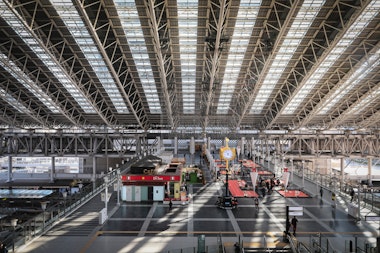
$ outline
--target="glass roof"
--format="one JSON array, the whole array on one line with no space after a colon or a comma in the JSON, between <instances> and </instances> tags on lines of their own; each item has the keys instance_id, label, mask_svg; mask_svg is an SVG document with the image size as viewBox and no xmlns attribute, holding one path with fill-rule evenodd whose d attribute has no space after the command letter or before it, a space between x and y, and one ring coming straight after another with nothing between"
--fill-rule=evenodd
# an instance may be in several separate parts
<instances>
[{"instance_id":1,"label":"glass roof","mask_svg":"<svg viewBox=\"0 0 380 253\"><path fill-rule=\"evenodd\" d=\"M217 114L227 114L229 110L231 101L237 82L244 56L248 46L259 9L262 1L242 0L240 3L239 10L236 19L235 27L230 46L230 49L224 74L217 110Z\"/></svg>"},{"instance_id":2,"label":"glass roof","mask_svg":"<svg viewBox=\"0 0 380 253\"><path fill-rule=\"evenodd\" d=\"M149 108L151 114L159 114L162 112L158 94L148 53L143 32L135 2L134 0L115 0L115 4L127 39L132 56L134 60L138 75L142 85L147 101Z\"/></svg>"},{"instance_id":3,"label":"glass roof","mask_svg":"<svg viewBox=\"0 0 380 253\"><path fill-rule=\"evenodd\" d=\"M197 49L198 9L198 1L179 0L181 1L177 1L178 5L178 26L179 38L180 56L181 68L182 86L183 108L183 114L195 114L195 100L196 78L196 59Z\"/></svg>"},{"instance_id":4,"label":"glass roof","mask_svg":"<svg viewBox=\"0 0 380 253\"><path fill-rule=\"evenodd\" d=\"M360 85L360 84L367 76L370 73L377 67L379 66L380 62L380 49L366 61L349 76L343 84L336 89L332 95L329 100L317 114L324 114L328 113L331 109L349 93Z\"/></svg>"},{"instance_id":5,"label":"glass roof","mask_svg":"<svg viewBox=\"0 0 380 253\"><path fill-rule=\"evenodd\" d=\"M0 58L1 66L6 70L20 83L28 90L34 94L36 98L40 100L51 112L56 113L60 113L59 109L48 95L45 94L43 90L22 71L21 70L16 64L2 53L0 51ZM17 103L17 107L15 107L17 110L20 105L21 104ZM6 101L10 101L9 99ZM25 110L27 110L26 107Z\"/></svg>"},{"instance_id":6,"label":"glass roof","mask_svg":"<svg viewBox=\"0 0 380 253\"><path fill-rule=\"evenodd\" d=\"M6 101L15 109L19 112L22 113L31 114L33 113L29 110L27 108L14 98L7 92L4 89L0 88L0 95L4 101Z\"/></svg>"},{"instance_id":7,"label":"glass roof","mask_svg":"<svg viewBox=\"0 0 380 253\"><path fill-rule=\"evenodd\" d=\"M255 100L254 101L250 111L251 114L260 114L268 100L288 64L299 45L306 34L309 28L314 21L325 1L305 0L302 5L281 46L273 61L273 62L266 76Z\"/></svg>"},{"instance_id":8,"label":"glass roof","mask_svg":"<svg viewBox=\"0 0 380 253\"><path fill-rule=\"evenodd\" d=\"M129 112L127 107L122 96L119 91L117 85L111 75L104 61L102 56L96 46L96 44L86 29L85 25L81 19L79 14L76 9L71 0L51 0L58 13L80 48L83 53L86 57L88 61L93 69L96 75L102 84L105 90L109 96L118 113L127 113Z\"/></svg>"},{"instance_id":9,"label":"glass roof","mask_svg":"<svg viewBox=\"0 0 380 253\"><path fill-rule=\"evenodd\" d=\"M315 72L306 80L304 80L305 84L302 88L297 94L291 101L286 108L282 113L285 114L293 114L306 97L312 91L314 87L328 71L347 48L360 34L369 23L378 15L380 7L380 1L372 1L355 21L353 25L349 28L342 38L319 66ZM326 107L329 108L320 113L326 113L328 109L334 105L332 104L327 104ZM351 87L346 87L351 90L356 84L352 84ZM338 100L331 102L335 104Z\"/></svg>"},{"instance_id":10,"label":"glass roof","mask_svg":"<svg viewBox=\"0 0 380 253\"><path fill-rule=\"evenodd\" d=\"M35 39L33 35L13 12L10 11L3 1L0 1L0 8L2 17L14 30L24 41L43 62L48 68L51 72L62 84L86 113L96 113L93 107L83 95L79 89L75 86L73 82L67 74L65 70L50 56L46 50L40 46L40 42Z\"/></svg>"},{"instance_id":11,"label":"glass roof","mask_svg":"<svg viewBox=\"0 0 380 253\"><path fill-rule=\"evenodd\" d=\"M352 107L350 114L354 115L358 115L362 114L363 111L367 111L368 109L367 105L371 103L376 103L380 96L380 87L378 87L378 88L372 91L366 98L362 99L359 103Z\"/></svg>"}]
</instances>

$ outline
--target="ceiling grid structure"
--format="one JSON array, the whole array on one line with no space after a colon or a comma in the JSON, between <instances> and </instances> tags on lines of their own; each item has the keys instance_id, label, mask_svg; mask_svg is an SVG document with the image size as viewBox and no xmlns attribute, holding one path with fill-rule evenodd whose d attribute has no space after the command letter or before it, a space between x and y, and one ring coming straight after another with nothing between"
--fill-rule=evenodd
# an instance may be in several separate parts
<instances>
[{"instance_id":1,"label":"ceiling grid structure","mask_svg":"<svg viewBox=\"0 0 380 253\"><path fill-rule=\"evenodd\" d=\"M281 1L259 0L106 0L102 1L78 0L0 0L0 124L2 129L34 129L47 130L70 129L104 129L126 133L163 133L178 137L183 133L204 136L210 133L219 135L256 133L262 131L284 131L319 130L340 131L351 130L378 131L380 126L380 0L289 0Z\"/></svg>"}]
</instances>

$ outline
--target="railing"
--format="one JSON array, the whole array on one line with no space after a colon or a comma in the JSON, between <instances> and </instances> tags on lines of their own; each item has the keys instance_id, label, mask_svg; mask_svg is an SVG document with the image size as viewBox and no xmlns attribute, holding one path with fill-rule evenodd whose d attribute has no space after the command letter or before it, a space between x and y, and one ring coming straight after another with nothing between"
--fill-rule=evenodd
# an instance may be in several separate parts
<instances>
[{"instance_id":1,"label":"railing","mask_svg":"<svg viewBox=\"0 0 380 253\"><path fill-rule=\"evenodd\" d=\"M297 165L293 165L295 175L302 177L302 174L304 175L305 180L308 180L316 184L315 194L319 194L320 187L330 192L334 192L346 203L351 203L351 198L350 193L351 189L357 186L347 182L342 183L336 176L332 175L323 175L309 169L305 167L303 174L302 171L302 166ZM374 190L369 188L361 188L360 192L356 192L354 198L353 203L359 205L361 209L364 208L369 210L379 215L380 215L380 197L375 193L378 193L378 189ZM358 202L358 195L360 195L360 205Z\"/></svg>"},{"instance_id":2,"label":"railing","mask_svg":"<svg viewBox=\"0 0 380 253\"><path fill-rule=\"evenodd\" d=\"M310 236L310 244L311 246L313 251L323 253L334 253L338 252L332 245L329 239L329 238L323 236L322 234L318 233L318 234Z\"/></svg>"},{"instance_id":3,"label":"railing","mask_svg":"<svg viewBox=\"0 0 380 253\"><path fill-rule=\"evenodd\" d=\"M295 236L289 235L287 235L287 239L292 250L292 252L299 253L312 253L313 251L307 246L303 243L297 240Z\"/></svg>"},{"instance_id":4,"label":"railing","mask_svg":"<svg viewBox=\"0 0 380 253\"><path fill-rule=\"evenodd\" d=\"M21 246L48 231L65 217L69 215L85 204L98 194L105 190L106 184L109 188L116 181L119 175L116 170L104 175L108 177L109 180L107 184L104 182L103 178L97 179L91 184L86 185L77 193L66 196L68 197L58 196L58 195L51 199L54 200L55 204L49 204L46 210L35 210L40 213L29 219L20 223L13 227L9 226L9 230L3 230L0 234L3 239L3 243L7 246L8 249L14 249ZM18 217L19 222L23 218ZM129 162L132 163L133 159ZM125 165L128 166L129 163Z\"/></svg>"}]
</instances>

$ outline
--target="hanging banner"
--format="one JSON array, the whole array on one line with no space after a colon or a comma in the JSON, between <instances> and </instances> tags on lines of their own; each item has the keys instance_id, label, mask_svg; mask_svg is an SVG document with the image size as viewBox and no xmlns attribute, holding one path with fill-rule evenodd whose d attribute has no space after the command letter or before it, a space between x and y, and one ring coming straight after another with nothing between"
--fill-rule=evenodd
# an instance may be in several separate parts
<instances>
[{"instance_id":1,"label":"hanging banner","mask_svg":"<svg viewBox=\"0 0 380 253\"><path fill-rule=\"evenodd\" d=\"M286 189L288 185L290 175L289 172L284 172L282 176L282 181L284 185L285 190Z\"/></svg>"},{"instance_id":2,"label":"hanging banner","mask_svg":"<svg viewBox=\"0 0 380 253\"><path fill-rule=\"evenodd\" d=\"M258 172L250 172L251 179L253 187L254 191L255 190L257 182L258 176Z\"/></svg>"}]
</instances>

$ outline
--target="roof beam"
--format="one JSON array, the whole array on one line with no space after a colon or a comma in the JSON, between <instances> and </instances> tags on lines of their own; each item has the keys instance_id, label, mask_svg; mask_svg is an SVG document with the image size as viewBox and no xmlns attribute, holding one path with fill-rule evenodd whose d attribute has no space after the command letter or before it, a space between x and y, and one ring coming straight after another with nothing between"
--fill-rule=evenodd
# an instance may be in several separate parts
<instances>
[{"instance_id":1,"label":"roof beam","mask_svg":"<svg viewBox=\"0 0 380 253\"><path fill-rule=\"evenodd\" d=\"M323 47L323 52L320 58L318 50L323 46L316 44L313 40L309 45L313 53L313 59L311 59L312 67L308 70L306 66L310 64L303 64L304 68L302 77L302 81L292 83L286 82L282 90L285 91L291 91L291 93L279 92L275 99L274 97L273 103L269 110L265 116L263 128L267 129L271 128L282 114L286 108L308 82L309 79L321 65L330 54L349 28L350 26L361 13L369 3L371 1L361 1L359 6L355 9L359 10L350 14L350 18L346 18L339 7L340 1L337 1L334 6L339 11L339 21L335 28L330 24L322 23L320 27L321 30L324 34L326 39L327 47ZM299 114L295 119L294 125L295 124L297 128L300 122L303 117ZM339 34L333 33L330 39L326 31L333 29ZM306 62L310 60L301 55L300 61ZM293 69L291 75L298 75ZM305 110L300 110L301 114L305 112Z\"/></svg>"},{"instance_id":2,"label":"roof beam","mask_svg":"<svg viewBox=\"0 0 380 253\"><path fill-rule=\"evenodd\" d=\"M149 128L148 123L148 117L145 111L135 83L131 77L126 59L125 58L125 53L120 45L119 46L120 41L107 41L111 34L115 37L113 38L125 37L125 34L117 34L117 31L113 27L113 22L114 18L106 16L108 19L104 22L99 18L104 14L108 15L108 13L105 9L103 1L94 2L89 5L85 5L85 0L75 0L75 3L79 6L78 10L89 30L106 64L119 88L119 89L130 108L133 115L139 127L145 130ZM120 58L115 52L121 53L124 58ZM88 13L95 17L92 21ZM108 4L106 8L112 8ZM116 21L117 24L120 21ZM121 69L120 66L124 66Z\"/></svg>"},{"instance_id":3,"label":"roof beam","mask_svg":"<svg viewBox=\"0 0 380 253\"><path fill-rule=\"evenodd\" d=\"M238 112L241 116L237 122L236 127L240 126L244 117L248 114L253 103L258 93L269 70L275 57L275 53L271 53L263 64L262 68L258 74L256 82L254 88L250 93L246 95L244 100L242 99L240 103L241 112ZM295 2L291 2L289 7L290 9L285 21L279 26L283 28L279 30L276 41L273 43L273 47L272 52L276 52L280 48L283 37L286 35L287 29L293 20L294 16L298 9L298 5L302 1L298 0L293 1ZM252 64L256 63L253 60L251 63ZM252 67L254 68L256 66L250 66L249 69ZM280 15L276 14L277 18ZM275 10L277 12L276 7Z\"/></svg>"},{"instance_id":4,"label":"roof beam","mask_svg":"<svg viewBox=\"0 0 380 253\"><path fill-rule=\"evenodd\" d=\"M171 129L175 129L178 124L178 111L175 107L177 101L175 79L173 76L173 66L171 48L169 40L170 36L168 26L168 22L167 17L169 16L167 12L166 1L159 2L154 0L146 0L145 2L147 16L150 22L149 23L153 37L153 46L154 48L160 76L160 81L165 102L166 112Z\"/></svg>"},{"instance_id":5,"label":"roof beam","mask_svg":"<svg viewBox=\"0 0 380 253\"><path fill-rule=\"evenodd\" d=\"M201 96L202 106L202 112L204 116L203 128L206 129L209 125L211 105L212 105L216 83L221 81L217 79L217 74L219 70L220 60L224 42L227 42L223 36L230 6L230 0L214 1L216 0L210 2L210 6L208 14L207 32L204 64L202 74L202 92Z\"/></svg>"}]
</instances>

